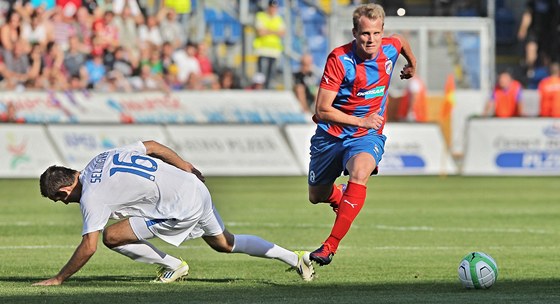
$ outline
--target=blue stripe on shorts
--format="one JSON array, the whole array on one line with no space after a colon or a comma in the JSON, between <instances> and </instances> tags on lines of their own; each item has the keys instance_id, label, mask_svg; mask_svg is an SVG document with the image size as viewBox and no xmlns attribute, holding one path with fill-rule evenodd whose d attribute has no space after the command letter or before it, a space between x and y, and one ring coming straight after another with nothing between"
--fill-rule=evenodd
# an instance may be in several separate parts
<instances>
[{"instance_id":1,"label":"blue stripe on shorts","mask_svg":"<svg viewBox=\"0 0 560 304\"><path fill-rule=\"evenodd\" d=\"M166 221L168 219L154 219L146 221L147 228L148 227L150 227L156 224Z\"/></svg>"}]
</instances>

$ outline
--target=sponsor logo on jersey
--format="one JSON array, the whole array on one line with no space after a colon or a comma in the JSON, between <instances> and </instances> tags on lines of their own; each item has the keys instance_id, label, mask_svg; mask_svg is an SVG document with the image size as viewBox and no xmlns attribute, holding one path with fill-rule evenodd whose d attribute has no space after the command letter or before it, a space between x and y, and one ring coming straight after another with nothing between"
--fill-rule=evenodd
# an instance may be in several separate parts
<instances>
[{"instance_id":1,"label":"sponsor logo on jersey","mask_svg":"<svg viewBox=\"0 0 560 304\"><path fill-rule=\"evenodd\" d=\"M357 96L359 97L363 97L367 99L383 96L385 91L385 86L380 86L369 90L361 89L358 91Z\"/></svg>"},{"instance_id":2,"label":"sponsor logo on jersey","mask_svg":"<svg viewBox=\"0 0 560 304\"><path fill-rule=\"evenodd\" d=\"M343 59L344 60L349 61L353 63L354 63L353 59L349 58L351 57L344 56Z\"/></svg>"},{"instance_id":3,"label":"sponsor logo on jersey","mask_svg":"<svg viewBox=\"0 0 560 304\"><path fill-rule=\"evenodd\" d=\"M391 60L387 60L385 63L385 70L387 75L391 75L393 67L393 64Z\"/></svg>"}]
</instances>

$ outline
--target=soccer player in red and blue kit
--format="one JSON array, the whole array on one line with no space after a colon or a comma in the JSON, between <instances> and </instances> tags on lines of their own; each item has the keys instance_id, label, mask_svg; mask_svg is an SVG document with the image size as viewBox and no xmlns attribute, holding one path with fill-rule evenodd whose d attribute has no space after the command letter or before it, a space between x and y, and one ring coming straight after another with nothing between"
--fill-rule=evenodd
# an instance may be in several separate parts
<instances>
[{"instance_id":1,"label":"soccer player in red and blue kit","mask_svg":"<svg viewBox=\"0 0 560 304\"><path fill-rule=\"evenodd\" d=\"M377 167L382 157L386 137L382 134L387 110L387 98L390 79L398 57L401 53L407 61L400 75L401 79L408 79L415 75L416 59L407 40L399 35L383 37L385 11L381 6L376 4L367 4L356 8L353 14L353 41L347 44L334 49L328 57L317 96L314 120L317 124L317 130L311 141L310 153L311 157L308 176L309 192L309 200L313 203L329 203L337 214L331 233L321 247L310 254L310 259L321 265L329 264L340 243L364 204L366 196L366 185L370 176L377 173ZM350 175L347 185L335 185L335 180L343 173Z\"/></svg>"}]
</instances>

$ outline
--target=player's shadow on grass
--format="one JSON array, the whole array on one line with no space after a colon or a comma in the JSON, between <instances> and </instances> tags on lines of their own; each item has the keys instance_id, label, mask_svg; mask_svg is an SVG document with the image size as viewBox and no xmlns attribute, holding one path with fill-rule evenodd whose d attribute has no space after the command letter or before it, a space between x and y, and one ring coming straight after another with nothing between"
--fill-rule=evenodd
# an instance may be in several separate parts
<instances>
[{"instance_id":1,"label":"player's shadow on grass","mask_svg":"<svg viewBox=\"0 0 560 304\"><path fill-rule=\"evenodd\" d=\"M280 284L264 280L260 281L227 278L223 279L196 279L176 284L138 284L145 277L135 277L132 282L127 282L127 276L108 277L74 278L64 286L52 287L38 287L20 290L21 294L1 297L3 303L23 303L27 304L40 303L116 303L120 304L133 303L265 303L269 304L282 303L390 303L407 304L430 303L448 304L497 303L528 303L539 304L560 303L560 279L515 281L503 280L488 290L466 290L458 283L419 282L403 283L363 283L341 282L337 283L316 281L308 283L300 282L291 282ZM31 278L11 278L21 281L27 281ZM10 278L1 278L5 281Z\"/></svg>"},{"instance_id":2,"label":"player's shadow on grass","mask_svg":"<svg viewBox=\"0 0 560 304\"><path fill-rule=\"evenodd\" d=\"M90 277L74 277L65 282L64 285L74 285L73 282L82 283L111 284L116 287L115 283L119 284L124 283L132 283L136 284L141 283L148 283L154 281L154 276L92 276ZM190 282L213 283L221 284L224 283L232 283L238 281L245 281L241 278L217 278L213 279L195 278L188 278L185 280ZM18 282L23 283L27 282L31 284L48 279L45 277L0 277L0 282Z\"/></svg>"},{"instance_id":3,"label":"player's shadow on grass","mask_svg":"<svg viewBox=\"0 0 560 304\"><path fill-rule=\"evenodd\" d=\"M64 283L66 284L73 281L78 282L85 282L89 283L94 282L137 282L141 283L155 279L152 277L126 276L97 276L93 277L74 277ZM34 283L48 279L48 277L0 277L0 282L29 282L30 284Z\"/></svg>"},{"instance_id":4,"label":"player's shadow on grass","mask_svg":"<svg viewBox=\"0 0 560 304\"><path fill-rule=\"evenodd\" d=\"M245 281L245 279L239 278L230 278L214 279L194 278L187 278L187 280L185 281L192 282L212 283L232 283L240 281Z\"/></svg>"}]
</instances>

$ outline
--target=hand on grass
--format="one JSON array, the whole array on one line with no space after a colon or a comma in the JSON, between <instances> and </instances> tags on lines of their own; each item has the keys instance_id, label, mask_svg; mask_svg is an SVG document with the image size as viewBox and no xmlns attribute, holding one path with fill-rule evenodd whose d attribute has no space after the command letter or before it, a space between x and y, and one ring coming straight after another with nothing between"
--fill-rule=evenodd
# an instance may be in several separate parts
<instances>
[{"instance_id":1,"label":"hand on grass","mask_svg":"<svg viewBox=\"0 0 560 304\"><path fill-rule=\"evenodd\" d=\"M48 286L61 285L62 283L62 281L61 281L55 277L53 278L52 278L42 281L32 284L32 286Z\"/></svg>"}]
</instances>

